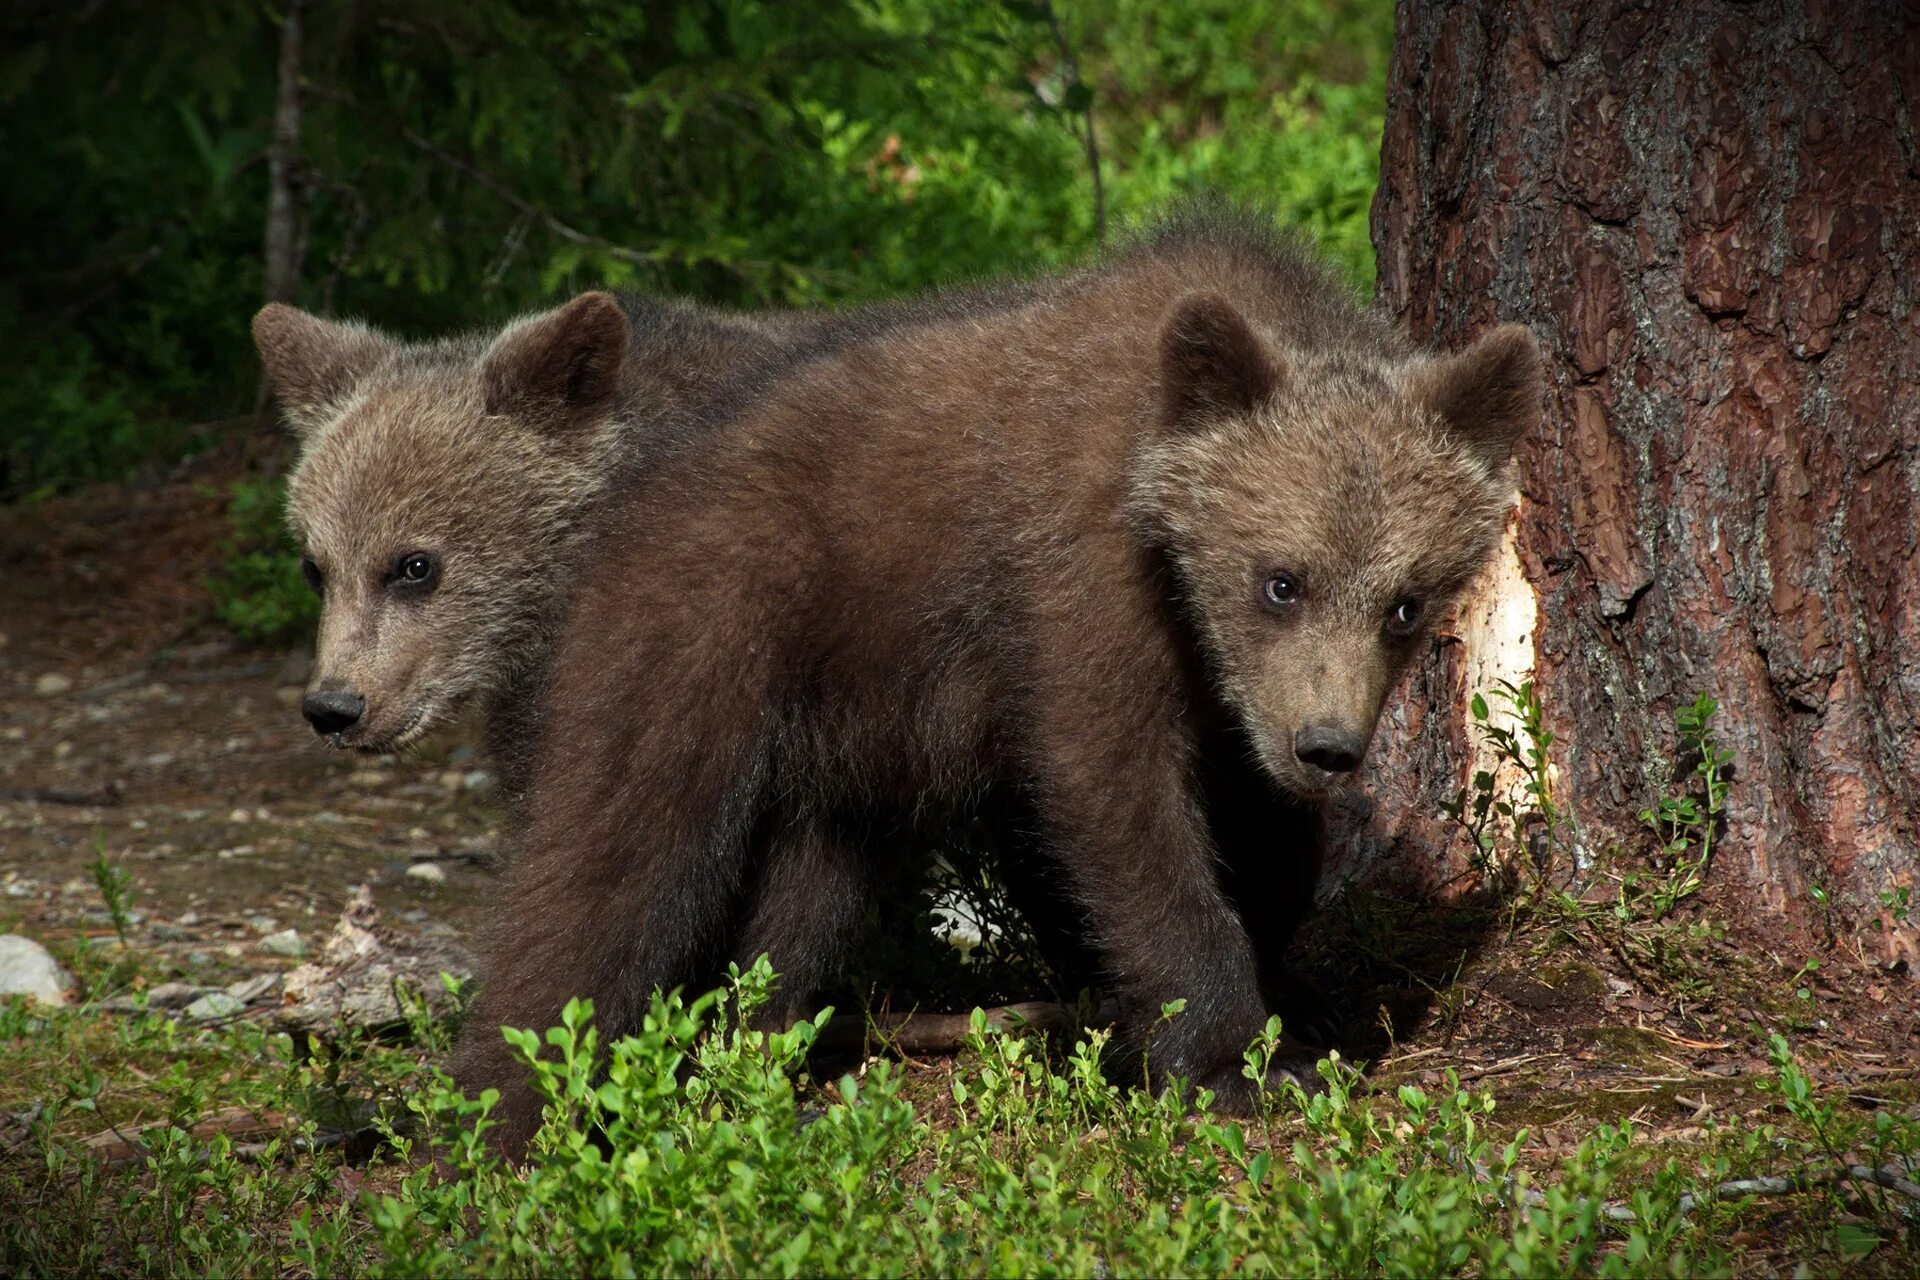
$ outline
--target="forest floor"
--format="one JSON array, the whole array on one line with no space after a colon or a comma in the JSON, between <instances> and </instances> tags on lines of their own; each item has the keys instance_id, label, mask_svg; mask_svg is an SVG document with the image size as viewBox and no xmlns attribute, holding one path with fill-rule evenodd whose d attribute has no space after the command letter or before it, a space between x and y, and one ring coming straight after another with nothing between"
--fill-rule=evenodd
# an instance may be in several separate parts
<instances>
[{"instance_id":1,"label":"forest floor","mask_svg":"<svg viewBox=\"0 0 1920 1280\"><path fill-rule=\"evenodd\" d=\"M117 934L90 868L102 857L131 874L131 947L141 950L145 977L210 989L285 970L324 939L355 886L366 884L387 923L401 932L459 942L495 886L499 817L473 730L454 730L399 758L360 758L327 749L299 718L306 654L243 649L220 631L205 587L224 536L222 476L201 471L140 487L102 489L0 511L0 932L25 933L66 956L81 939L110 940ZM1332 904L1308 942L1305 969L1334 990L1353 1044L1379 1083L1443 1084L1446 1070L1499 1098L1492 1126L1550 1164L1603 1123L1633 1120L1644 1143L1683 1154L1708 1138L1787 1122L1769 1054L1769 1034L1781 1033L1842 1122L1919 1116L1920 1002L1911 977L1868 967L1844 938L1766 939L1716 916L1710 891L1661 920L1620 919L1604 900L1411 904L1359 890ZM1874 1220L1858 1200L1787 1196L1750 1217L1744 1257L1760 1269L1789 1269L1848 1215ZM938 1096L954 1059L933 1053L906 1061L911 1093ZM0 1080L0 1113L30 1104L36 1086L29 1055ZM1849 1259L1869 1273L1912 1267L1911 1239Z\"/></svg>"}]
</instances>

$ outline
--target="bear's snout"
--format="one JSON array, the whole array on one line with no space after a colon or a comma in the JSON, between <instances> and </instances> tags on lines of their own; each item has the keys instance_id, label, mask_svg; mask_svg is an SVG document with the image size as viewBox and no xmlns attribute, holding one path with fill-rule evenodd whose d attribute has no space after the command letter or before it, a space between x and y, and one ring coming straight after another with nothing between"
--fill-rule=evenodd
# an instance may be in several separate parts
<instances>
[{"instance_id":1,"label":"bear's snout","mask_svg":"<svg viewBox=\"0 0 1920 1280\"><path fill-rule=\"evenodd\" d=\"M343 732L358 723L365 711L366 703L363 697L349 690L326 690L308 693L302 700L301 712L318 734L328 736Z\"/></svg>"},{"instance_id":2,"label":"bear's snout","mask_svg":"<svg viewBox=\"0 0 1920 1280\"><path fill-rule=\"evenodd\" d=\"M1301 762L1330 773L1350 773L1359 767L1367 745L1367 736L1329 724L1308 724L1297 730L1294 736L1294 752Z\"/></svg>"}]
</instances>

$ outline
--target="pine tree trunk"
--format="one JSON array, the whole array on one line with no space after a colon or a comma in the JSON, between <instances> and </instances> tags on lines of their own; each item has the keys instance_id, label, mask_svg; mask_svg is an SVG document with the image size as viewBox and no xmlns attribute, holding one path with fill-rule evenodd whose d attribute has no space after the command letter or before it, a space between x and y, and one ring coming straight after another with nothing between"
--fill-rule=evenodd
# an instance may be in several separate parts
<instances>
[{"instance_id":1,"label":"pine tree trunk","mask_svg":"<svg viewBox=\"0 0 1920 1280\"><path fill-rule=\"evenodd\" d=\"M1674 4L1608 0L1400 0L1374 229L1381 301L1422 339L1457 347L1498 320L1531 324L1549 356L1544 428L1520 450L1520 503L1506 560L1393 710L1377 744L1372 810L1350 824L1346 867L1437 865L1443 846L1458 867L1460 834L1435 813L1475 768L1477 739L1464 722L1468 695L1500 678L1536 677L1555 741L1555 798L1579 819L1578 849L1556 854L1556 875L1592 878L1591 858L1644 856L1653 846L1635 818L1691 764L1677 757L1674 712L1704 691L1721 702L1715 726L1735 757L1728 812L1707 881L1717 912L1769 929L1830 928L1880 962L1915 959L1914 919L1899 923L1880 896L1913 884L1920 855L1920 101L1920 10L1889 0Z\"/></svg>"}]
</instances>

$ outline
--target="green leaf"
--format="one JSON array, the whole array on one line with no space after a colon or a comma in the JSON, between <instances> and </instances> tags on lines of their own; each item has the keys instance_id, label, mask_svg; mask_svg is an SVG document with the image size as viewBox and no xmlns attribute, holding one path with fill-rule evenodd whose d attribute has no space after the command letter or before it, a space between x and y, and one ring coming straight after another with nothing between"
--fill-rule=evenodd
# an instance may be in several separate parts
<instances>
[{"instance_id":1,"label":"green leaf","mask_svg":"<svg viewBox=\"0 0 1920 1280\"><path fill-rule=\"evenodd\" d=\"M1872 1228L1860 1223L1842 1223L1835 1228L1835 1243L1838 1250L1843 1256L1853 1260L1863 1259L1882 1243L1880 1235Z\"/></svg>"}]
</instances>

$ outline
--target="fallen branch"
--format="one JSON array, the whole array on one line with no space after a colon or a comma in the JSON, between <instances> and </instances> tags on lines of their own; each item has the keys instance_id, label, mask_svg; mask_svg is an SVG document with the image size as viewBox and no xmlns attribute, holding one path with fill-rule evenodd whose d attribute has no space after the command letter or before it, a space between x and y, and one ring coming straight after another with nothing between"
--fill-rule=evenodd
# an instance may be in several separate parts
<instances>
[{"instance_id":1,"label":"fallen branch","mask_svg":"<svg viewBox=\"0 0 1920 1280\"><path fill-rule=\"evenodd\" d=\"M1795 1194L1852 1181L1869 1182L1920 1202L1920 1184L1912 1180L1917 1171L1894 1163L1877 1168L1859 1164L1842 1164L1827 1170L1780 1176L1728 1180L1700 1193L1685 1192L1676 1201L1676 1212L1683 1218L1704 1204L1747 1196ZM1610 1221L1621 1223L1639 1222L1637 1213L1622 1203L1609 1200L1601 1204L1601 1214ZM1545 1208L1547 1201L1544 1192L1528 1186L1521 1197L1528 1208ZM1486 1166L1476 1162L1472 1167L1475 1178L1490 1185L1496 1178ZM1517 1188L1510 1174L1498 1181L1509 1193Z\"/></svg>"},{"instance_id":2,"label":"fallen branch","mask_svg":"<svg viewBox=\"0 0 1920 1280\"><path fill-rule=\"evenodd\" d=\"M195 1141L205 1142L222 1135L254 1142L265 1136L281 1133L287 1125L286 1117L275 1113L261 1113L248 1108L228 1107L215 1112L194 1123L186 1131ZM106 1130L83 1140L82 1145L109 1167L118 1167L142 1161L151 1153L148 1137L173 1128L167 1121L138 1127L130 1134L111 1123Z\"/></svg>"},{"instance_id":3,"label":"fallen branch","mask_svg":"<svg viewBox=\"0 0 1920 1280\"><path fill-rule=\"evenodd\" d=\"M0 788L0 801L25 801L83 807L107 807L119 804L123 797L123 789L117 781L111 781L97 788L91 789L58 786L21 788L15 787Z\"/></svg>"},{"instance_id":4,"label":"fallen branch","mask_svg":"<svg viewBox=\"0 0 1920 1280\"><path fill-rule=\"evenodd\" d=\"M910 1013L844 1014L832 1018L815 1039L815 1051L862 1052L877 1043L880 1049L904 1056L951 1054L964 1048L972 1031L972 1013ZM1111 1022L1118 1012L1112 1005L1103 1005L1085 1020L1078 1005L1031 1000L983 1010L988 1028L1011 1033L1027 1032L1048 1035L1076 1031L1083 1026Z\"/></svg>"}]
</instances>

